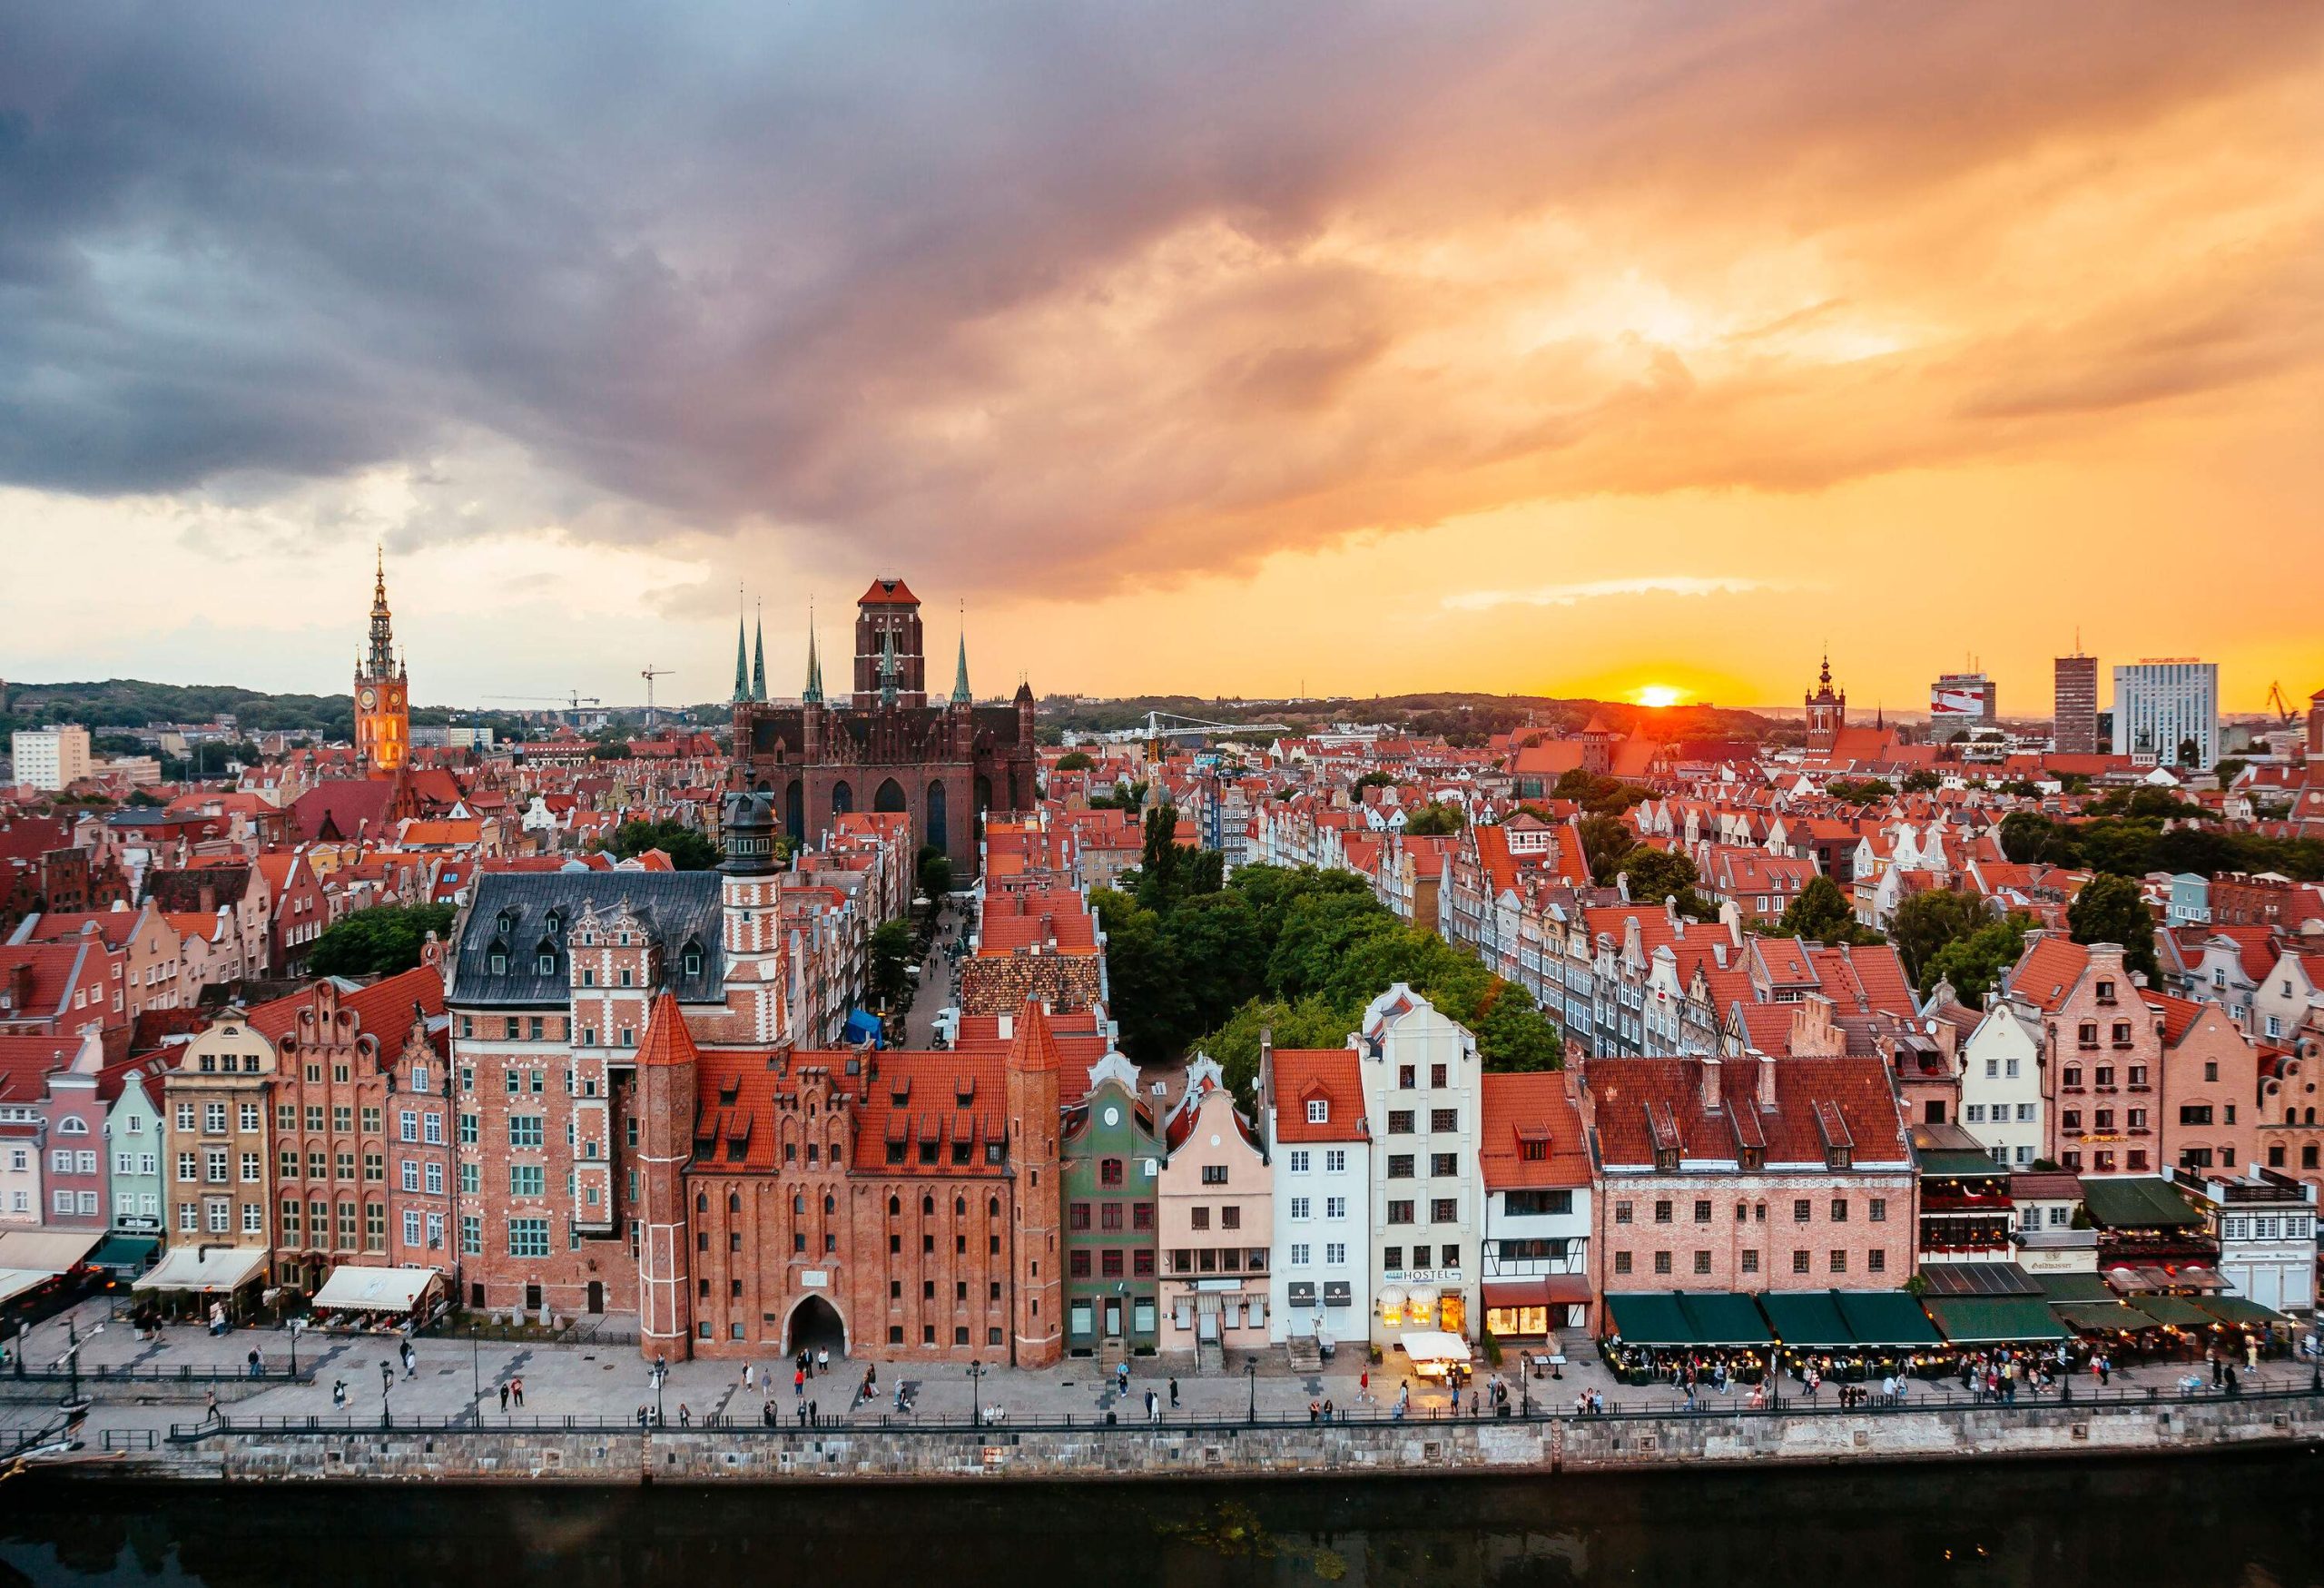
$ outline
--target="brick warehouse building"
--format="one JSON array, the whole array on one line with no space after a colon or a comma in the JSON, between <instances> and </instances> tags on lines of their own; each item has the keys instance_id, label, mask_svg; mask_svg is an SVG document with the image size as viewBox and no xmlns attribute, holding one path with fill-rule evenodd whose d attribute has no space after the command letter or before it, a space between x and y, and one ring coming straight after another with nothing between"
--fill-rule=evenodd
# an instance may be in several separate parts
<instances>
[{"instance_id":1,"label":"brick warehouse building","mask_svg":"<svg viewBox=\"0 0 2324 1588\"><path fill-rule=\"evenodd\" d=\"M1009 1023L1010 1035L940 1054L793 1049L782 1041L793 981L780 915L770 795L732 794L724 812L725 858L719 873L486 873L447 959L458 1185L457 1277L468 1306L554 1313L638 1310L645 1355L765 1355L805 1339L902 1359L1053 1361L1060 1342L1056 1040L1038 1007Z\"/></svg>"},{"instance_id":2,"label":"brick warehouse building","mask_svg":"<svg viewBox=\"0 0 2324 1588\"><path fill-rule=\"evenodd\" d=\"M798 703L769 702L756 686L734 703L734 742L738 785L773 796L782 828L794 843L818 846L833 816L857 810L905 813L921 842L947 853L963 881L974 875L979 863L978 824L984 813L1029 811L1036 799L1034 699L1023 684L1008 707L977 706L970 691L964 638L950 695L940 704L930 704L920 602L900 577L875 579L857 604L852 693L842 702L826 702L819 656L811 636L806 686Z\"/></svg>"}]
</instances>

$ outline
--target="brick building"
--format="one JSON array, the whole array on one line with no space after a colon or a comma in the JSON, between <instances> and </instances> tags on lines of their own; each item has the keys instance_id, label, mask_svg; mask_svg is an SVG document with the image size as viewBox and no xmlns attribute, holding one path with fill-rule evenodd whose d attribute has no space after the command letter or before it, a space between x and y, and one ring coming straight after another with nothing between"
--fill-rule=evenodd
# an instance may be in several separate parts
<instances>
[{"instance_id":1,"label":"brick building","mask_svg":"<svg viewBox=\"0 0 2324 1588\"><path fill-rule=\"evenodd\" d=\"M2058 936L2043 936L2033 942L2005 981L2009 994L2034 1006L2041 1028L2041 1065L2048 1158L2068 1171L2084 1175L2150 1174L2158 1164L2160 1112L2170 1100L2161 1090L2164 1014L2147 1004L2124 964L2120 944L2079 945Z\"/></svg>"},{"instance_id":2,"label":"brick building","mask_svg":"<svg viewBox=\"0 0 2324 1588\"><path fill-rule=\"evenodd\" d=\"M1582 1070L1581 1104L1591 1139L1596 1176L1593 1237L1604 1293L1671 1289L1745 1291L1893 1287L1913 1273L1915 1174L1900 1102L1888 1067L1876 1057L1761 1058L1590 1060Z\"/></svg>"},{"instance_id":3,"label":"brick building","mask_svg":"<svg viewBox=\"0 0 2324 1588\"><path fill-rule=\"evenodd\" d=\"M1034 695L1021 684L1009 706L979 706L970 690L964 638L950 697L931 705L926 688L924 646L919 599L900 578L874 579L859 602L854 631L853 689L844 703L825 701L819 656L811 636L805 687L798 703L770 702L756 684L733 702L736 785L772 795L782 829L796 844L817 845L835 816L854 811L904 812L921 842L949 854L962 882L975 875L980 863L977 826L987 811L1028 812L1036 801Z\"/></svg>"}]
</instances>

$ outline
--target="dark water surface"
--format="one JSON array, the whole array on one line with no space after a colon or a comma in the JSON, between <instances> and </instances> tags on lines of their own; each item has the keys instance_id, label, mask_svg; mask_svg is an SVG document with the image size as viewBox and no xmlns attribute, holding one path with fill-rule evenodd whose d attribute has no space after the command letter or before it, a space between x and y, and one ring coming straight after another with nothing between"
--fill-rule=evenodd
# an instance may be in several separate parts
<instances>
[{"instance_id":1,"label":"dark water surface","mask_svg":"<svg viewBox=\"0 0 2324 1588\"><path fill-rule=\"evenodd\" d=\"M468 1489L134 1486L44 1479L0 1483L0 1584L187 1583L213 1588L420 1588L434 1583L571 1587L891 1583L908 1588L1233 1584L1699 1584L1731 1588L1934 1588L1939 1584L2023 1584L2049 1588L2318 1588L2324 1583L2324 1457L2303 1454L2139 1462L1682 1473L1646 1478L1413 1479L1239 1484L582 1490L539 1484Z\"/></svg>"}]
</instances>

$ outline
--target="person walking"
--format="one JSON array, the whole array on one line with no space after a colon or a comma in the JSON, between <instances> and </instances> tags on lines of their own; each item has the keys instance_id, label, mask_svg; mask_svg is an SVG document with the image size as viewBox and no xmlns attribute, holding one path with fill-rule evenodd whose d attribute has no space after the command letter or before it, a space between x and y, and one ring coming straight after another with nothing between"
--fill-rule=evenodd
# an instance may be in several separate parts
<instances>
[{"instance_id":1,"label":"person walking","mask_svg":"<svg viewBox=\"0 0 2324 1588\"><path fill-rule=\"evenodd\" d=\"M804 1385L807 1374L805 1366L803 1361L794 1370L794 1399L803 1402L804 1396Z\"/></svg>"},{"instance_id":2,"label":"person walking","mask_svg":"<svg viewBox=\"0 0 2324 1588\"><path fill-rule=\"evenodd\" d=\"M522 1374L513 1376L511 1387L514 1403L517 1408L521 1409L525 1406L525 1382Z\"/></svg>"},{"instance_id":3,"label":"person walking","mask_svg":"<svg viewBox=\"0 0 2324 1588\"><path fill-rule=\"evenodd\" d=\"M680 1425L684 1427L691 1425L691 1415L689 1406L682 1401L680 1407Z\"/></svg>"},{"instance_id":4,"label":"person walking","mask_svg":"<svg viewBox=\"0 0 2324 1588\"><path fill-rule=\"evenodd\" d=\"M746 1362L743 1376L743 1386L746 1393L755 1388L755 1366L753 1363Z\"/></svg>"},{"instance_id":5,"label":"person walking","mask_svg":"<svg viewBox=\"0 0 2324 1588\"><path fill-rule=\"evenodd\" d=\"M1173 1376L1168 1379L1168 1403L1171 1409L1178 1409L1180 1403L1180 1394L1178 1381Z\"/></svg>"},{"instance_id":6,"label":"person walking","mask_svg":"<svg viewBox=\"0 0 2324 1588\"><path fill-rule=\"evenodd\" d=\"M2259 1366L2260 1355L2260 1346L2257 1336L2246 1336L2247 1371L2256 1372Z\"/></svg>"},{"instance_id":7,"label":"person walking","mask_svg":"<svg viewBox=\"0 0 2324 1588\"><path fill-rule=\"evenodd\" d=\"M815 1372L819 1376L828 1373L830 1362L829 1347L817 1347L815 1355Z\"/></svg>"},{"instance_id":8,"label":"person walking","mask_svg":"<svg viewBox=\"0 0 2324 1588\"><path fill-rule=\"evenodd\" d=\"M416 1376L416 1353L410 1341L407 1338L400 1343L399 1350L404 1370L404 1377L409 1380Z\"/></svg>"},{"instance_id":9,"label":"person walking","mask_svg":"<svg viewBox=\"0 0 2324 1588\"><path fill-rule=\"evenodd\" d=\"M216 1391L213 1388L207 1393L204 1421L214 1421L221 1420L220 1406Z\"/></svg>"},{"instance_id":10,"label":"person walking","mask_svg":"<svg viewBox=\"0 0 2324 1588\"><path fill-rule=\"evenodd\" d=\"M505 1382L498 1386L499 1408L504 1415L509 1410L511 1395L511 1385Z\"/></svg>"}]
</instances>

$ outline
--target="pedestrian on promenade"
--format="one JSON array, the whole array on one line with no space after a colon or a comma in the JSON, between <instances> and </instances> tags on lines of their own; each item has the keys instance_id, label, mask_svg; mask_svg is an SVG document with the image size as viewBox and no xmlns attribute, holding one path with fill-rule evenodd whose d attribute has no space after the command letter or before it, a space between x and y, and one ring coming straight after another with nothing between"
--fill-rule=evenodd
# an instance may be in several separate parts
<instances>
[{"instance_id":1,"label":"pedestrian on promenade","mask_svg":"<svg viewBox=\"0 0 2324 1588\"><path fill-rule=\"evenodd\" d=\"M830 1359L828 1347L818 1347L815 1354L815 1371L818 1376L828 1373Z\"/></svg>"},{"instance_id":2,"label":"pedestrian on promenade","mask_svg":"<svg viewBox=\"0 0 2324 1588\"><path fill-rule=\"evenodd\" d=\"M215 1421L221 1418L219 1401L214 1388L208 1392L206 1399L205 1415L205 1421Z\"/></svg>"},{"instance_id":3,"label":"pedestrian on promenade","mask_svg":"<svg viewBox=\"0 0 2324 1588\"><path fill-rule=\"evenodd\" d=\"M499 1409L505 1414L508 1411L510 1404L511 1386L504 1381L498 1387Z\"/></svg>"},{"instance_id":4,"label":"pedestrian on promenade","mask_svg":"<svg viewBox=\"0 0 2324 1588\"><path fill-rule=\"evenodd\" d=\"M2102 1353L2094 1358L2093 1366L2102 1387L2107 1385L2111 1376L2112 1366L2111 1359Z\"/></svg>"},{"instance_id":5,"label":"pedestrian on promenade","mask_svg":"<svg viewBox=\"0 0 2324 1588\"><path fill-rule=\"evenodd\" d=\"M254 1379L264 1376L261 1353L254 1347L248 1355L248 1376Z\"/></svg>"},{"instance_id":6,"label":"pedestrian on promenade","mask_svg":"<svg viewBox=\"0 0 2324 1588\"><path fill-rule=\"evenodd\" d=\"M331 1393L334 1408L344 1409L348 1399L347 1386L343 1379L334 1381Z\"/></svg>"},{"instance_id":7,"label":"pedestrian on promenade","mask_svg":"<svg viewBox=\"0 0 2324 1588\"><path fill-rule=\"evenodd\" d=\"M404 1368L404 1376L409 1380L416 1376L416 1353L409 1340L406 1339L400 1345L399 1350Z\"/></svg>"},{"instance_id":8,"label":"pedestrian on promenade","mask_svg":"<svg viewBox=\"0 0 2324 1588\"><path fill-rule=\"evenodd\" d=\"M2207 1348L2205 1355L2209 1364L2211 1386L2216 1390L2221 1386L2223 1380L2224 1359L2221 1352L2216 1347Z\"/></svg>"},{"instance_id":9,"label":"pedestrian on promenade","mask_svg":"<svg viewBox=\"0 0 2324 1588\"><path fill-rule=\"evenodd\" d=\"M805 1365L803 1363L794 1369L794 1399L804 1401L804 1385L807 1374Z\"/></svg>"},{"instance_id":10,"label":"pedestrian on promenade","mask_svg":"<svg viewBox=\"0 0 2324 1588\"><path fill-rule=\"evenodd\" d=\"M512 1380L512 1390L514 1404L519 1410L526 1406L525 1394L525 1382L522 1375L517 1375Z\"/></svg>"},{"instance_id":11,"label":"pedestrian on promenade","mask_svg":"<svg viewBox=\"0 0 2324 1588\"><path fill-rule=\"evenodd\" d=\"M755 1388L755 1364L746 1362L743 1376L743 1386L746 1392Z\"/></svg>"},{"instance_id":12,"label":"pedestrian on promenade","mask_svg":"<svg viewBox=\"0 0 2324 1588\"><path fill-rule=\"evenodd\" d=\"M682 1427L691 1425L691 1415L689 1406L682 1401L680 1408L680 1424Z\"/></svg>"},{"instance_id":13,"label":"pedestrian on promenade","mask_svg":"<svg viewBox=\"0 0 2324 1588\"><path fill-rule=\"evenodd\" d=\"M1178 1381L1173 1376L1168 1381L1168 1392L1169 1405L1172 1409L1177 1409L1180 1405L1180 1396Z\"/></svg>"},{"instance_id":14,"label":"pedestrian on promenade","mask_svg":"<svg viewBox=\"0 0 2324 1588\"><path fill-rule=\"evenodd\" d=\"M2259 1365L2260 1354L2260 1346L2257 1336L2246 1336L2247 1370L2256 1372Z\"/></svg>"},{"instance_id":15,"label":"pedestrian on promenade","mask_svg":"<svg viewBox=\"0 0 2324 1588\"><path fill-rule=\"evenodd\" d=\"M1311 1399L1308 1410L1308 1414L1311 1425L1315 1424L1319 1420L1320 1409L1320 1404L1318 1400Z\"/></svg>"},{"instance_id":16,"label":"pedestrian on promenade","mask_svg":"<svg viewBox=\"0 0 2324 1588\"><path fill-rule=\"evenodd\" d=\"M1158 1397L1153 1390L1149 1389L1145 1394L1145 1404L1149 1424L1158 1425L1160 1420Z\"/></svg>"},{"instance_id":17,"label":"pedestrian on promenade","mask_svg":"<svg viewBox=\"0 0 2324 1588\"><path fill-rule=\"evenodd\" d=\"M1370 1403L1372 1398L1369 1387L1369 1374L1367 1366L1359 1376L1359 1394L1357 1398L1360 1403Z\"/></svg>"}]
</instances>

